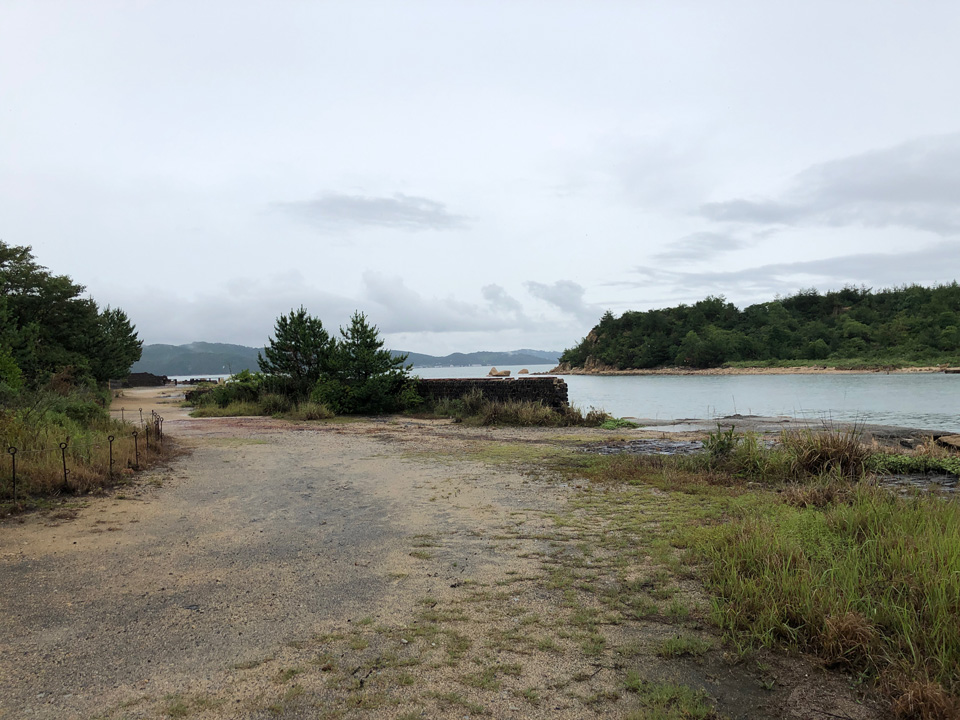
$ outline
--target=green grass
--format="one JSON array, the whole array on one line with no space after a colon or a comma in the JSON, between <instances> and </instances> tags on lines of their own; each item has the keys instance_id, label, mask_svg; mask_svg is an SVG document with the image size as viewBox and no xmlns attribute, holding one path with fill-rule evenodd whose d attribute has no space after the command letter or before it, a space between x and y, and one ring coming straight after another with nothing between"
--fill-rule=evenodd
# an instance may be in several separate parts
<instances>
[{"instance_id":1,"label":"green grass","mask_svg":"<svg viewBox=\"0 0 960 720\"><path fill-rule=\"evenodd\" d=\"M932 497L899 498L879 488L863 486L854 489L849 502L818 507L792 507L771 499L762 506L732 515L724 524L699 531L695 547L700 557L709 562L707 586L715 594L714 619L739 643L770 646L781 645L816 651L830 663L866 671L896 687L915 681L934 681L952 695L960 695L960 532L960 504Z\"/></svg>"},{"instance_id":2,"label":"green grass","mask_svg":"<svg viewBox=\"0 0 960 720\"><path fill-rule=\"evenodd\" d=\"M710 616L733 647L743 652L758 647L798 649L818 654L825 662L877 683L906 717L960 717L960 499L934 495L898 496L868 482L871 467L948 465L956 457L878 455L863 447L856 433L798 433L773 449L750 437L718 430L701 458L660 458L636 456L585 457L560 469L567 474L591 479L591 486L616 488L616 492L585 494L576 502L605 520L596 540L611 550L619 533L637 545L672 578L693 572L703 579L711 598ZM671 586L653 576L629 583L607 599L628 616L633 612L629 598L649 607L649 597L669 599ZM688 640L674 640L657 648L662 656L705 653ZM675 596L663 612L676 622L684 622L691 612L689 598ZM547 583L579 587L569 571L554 570ZM669 551L659 555L657 547L681 549L683 562L671 561ZM656 500L644 494L644 488L657 488ZM656 517L654 524L644 527L643 517Z\"/></svg>"},{"instance_id":3,"label":"green grass","mask_svg":"<svg viewBox=\"0 0 960 720\"><path fill-rule=\"evenodd\" d=\"M629 429L635 429L639 427L639 424L623 418L611 418L601 423L599 427L606 430Z\"/></svg>"},{"instance_id":4,"label":"green grass","mask_svg":"<svg viewBox=\"0 0 960 720\"><path fill-rule=\"evenodd\" d=\"M546 405L541 402L521 401L497 401L485 399L480 391L476 390L460 398L433 401L417 412L442 417L451 417L457 422L478 426L567 427L575 426L598 427L612 418L602 410L592 409L585 411L570 405L557 409Z\"/></svg>"},{"instance_id":5,"label":"green grass","mask_svg":"<svg viewBox=\"0 0 960 720\"><path fill-rule=\"evenodd\" d=\"M109 399L91 391L75 389L64 395L47 391L21 397L16 403L0 408L0 443L2 450L0 469L0 514L43 506L46 498L68 494L85 494L122 483L132 468L147 468L172 450L170 441L160 446L150 426L150 448L146 443L145 428L113 419L99 403ZM13 498L13 462L7 449L16 447L17 498ZM139 464L132 433L136 430L138 434ZM113 464L111 473L109 439L112 435ZM64 460L67 468L67 476L64 480Z\"/></svg>"},{"instance_id":6,"label":"green grass","mask_svg":"<svg viewBox=\"0 0 960 720\"><path fill-rule=\"evenodd\" d=\"M251 416L274 416L297 421L310 421L331 419L335 414L322 404L313 402L305 402L295 405L289 402L282 404L271 400L269 395L259 400L233 401L223 406L211 403L195 406L190 415L194 417L228 417Z\"/></svg>"},{"instance_id":7,"label":"green grass","mask_svg":"<svg viewBox=\"0 0 960 720\"><path fill-rule=\"evenodd\" d=\"M664 640L657 648L657 654L662 657L682 657L686 656L697 657L701 656L713 647L710 642L696 637L678 635L678 636Z\"/></svg>"},{"instance_id":8,"label":"green grass","mask_svg":"<svg viewBox=\"0 0 960 720\"><path fill-rule=\"evenodd\" d=\"M641 709L627 715L628 720L709 720L720 717L714 710L705 693L691 689L687 686L666 682L656 682L644 680L636 672L629 672L625 684L627 690L635 694L641 704Z\"/></svg>"}]
</instances>

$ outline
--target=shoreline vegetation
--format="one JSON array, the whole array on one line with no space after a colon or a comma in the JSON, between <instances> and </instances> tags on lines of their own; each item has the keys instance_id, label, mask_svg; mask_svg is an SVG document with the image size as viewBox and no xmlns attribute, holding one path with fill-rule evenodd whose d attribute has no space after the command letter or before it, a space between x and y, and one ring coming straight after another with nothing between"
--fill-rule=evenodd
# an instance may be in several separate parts
<instances>
[{"instance_id":1,"label":"shoreline vegetation","mask_svg":"<svg viewBox=\"0 0 960 720\"><path fill-rule=\"evenodd\" d=\"M956 282L929 288L916 285L878 291L851 287L821 294L815 288L740 309L721 296L710 296L694 304L643 311L628 311L616 318L609 310L579 343L563 352L558 367L587 371L607 369L630 372L678 368L697 370L732 368L831 368L850 371L885 371L922 366L955 366L960 364L960 285Z\"/></svg>"}]
</instances>

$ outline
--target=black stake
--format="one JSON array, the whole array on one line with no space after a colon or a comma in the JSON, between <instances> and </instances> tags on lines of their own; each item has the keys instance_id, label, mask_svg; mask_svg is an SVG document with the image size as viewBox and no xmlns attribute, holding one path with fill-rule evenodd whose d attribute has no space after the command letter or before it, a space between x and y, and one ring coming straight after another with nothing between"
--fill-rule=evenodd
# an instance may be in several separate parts
<instances>
[{"instance_id":1,"label":"black stake","mask_svg":"<svg viewBox=\"0 0 960 720\"><path fill-rule=\"evenodd\" d=\"M109 476L112 480L113 476L113 471L114 461L112 447L114 440L115 439L113 435L108 436L109 450Z\"/></svg>"},{"instance_id":2,"label":"black stake","mask_svg":"<svg viewBox=\"0 0 960 720\"><path fill-rule=\"evenodd\" d=\"M139 455L138 444L137 439L138 433L135 429L132 433L134 439L135 449L135 457L136 461L135 465L135 469L139 471Z\"/></svg>"},{"instance_id":3,"label":"black stake","mask_svg":"<svg viewBox=\"0 0 960 720\"><path fill-rule=\"evenodd\" d=\"M17 490L16 460L17 448L12 446L8 448L8 452L11 456L12 470L13 501L16 502Z\"/></svg>"},{"instance_id":4,"label":"black stake","mask_svg":"<svg viewBox=\"0 0 960 720\"><path fill-rule=\"evenodd\" d=\"M63 472L64 481L63 486L64 490L68 490L68 482L67 478L68 474L66 463L65 455L68 444L67 442L63 442L59 444L61 451L62 456Z\"/></svg>"}]
</instances>

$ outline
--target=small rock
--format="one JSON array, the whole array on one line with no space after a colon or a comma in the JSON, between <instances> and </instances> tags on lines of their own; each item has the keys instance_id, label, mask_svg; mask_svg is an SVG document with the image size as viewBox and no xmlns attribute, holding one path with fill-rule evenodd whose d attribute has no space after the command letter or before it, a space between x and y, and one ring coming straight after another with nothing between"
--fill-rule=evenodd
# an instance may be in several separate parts
<instances>
[{"instance_id":1,"label":"small rock","mask_svg":"<svg viewBox=\"0 0 960 720\"><path fill-rule=\"evenodd\" d=\"M944 445L950 447L954 449L960 450L960 435L941 436L937 441L939 444Z\"/></svg>"}]
</instances>

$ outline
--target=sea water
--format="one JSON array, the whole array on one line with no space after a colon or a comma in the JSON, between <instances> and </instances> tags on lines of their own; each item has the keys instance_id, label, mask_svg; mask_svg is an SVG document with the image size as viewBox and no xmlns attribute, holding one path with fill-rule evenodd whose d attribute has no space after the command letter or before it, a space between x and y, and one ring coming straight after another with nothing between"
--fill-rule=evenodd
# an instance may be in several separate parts
<instances>
[{"instance_id":1,"label":"sea water","mask_svg":"<svg viewBox=\"0 0 960 720\"><path fill-rule=\"evenodd\" d=\"M582 409L599 408L615 416L668 420L717 418L737 414L890 425L960 433L960 376L941 373L858 373L854 374L777 375L767 374L735 375L653 375L617 376L565 375L570 402ZM415 368L413 372L423 378L485 377L490 370L489 366L449 368ZM550 365L534 366L525 366L532 373L550 371ZM499 370L510 370L515 378L521 367L505 366Z\"/></svg>"}]
</instances>

